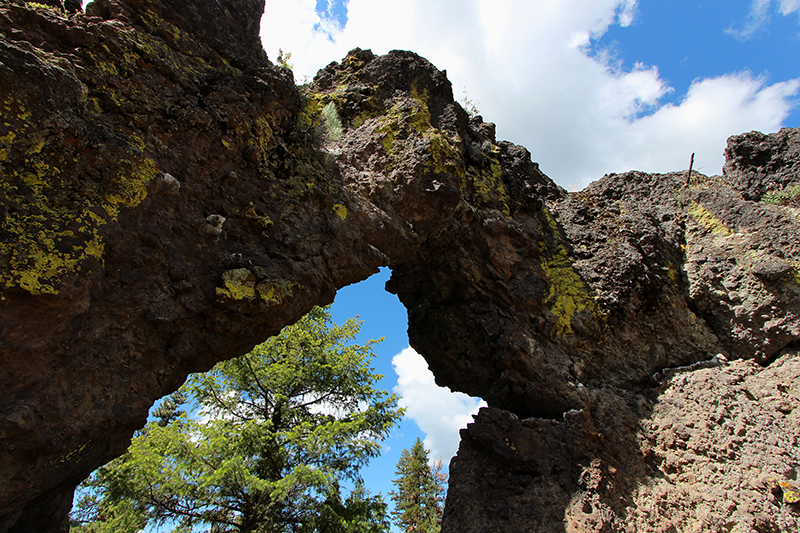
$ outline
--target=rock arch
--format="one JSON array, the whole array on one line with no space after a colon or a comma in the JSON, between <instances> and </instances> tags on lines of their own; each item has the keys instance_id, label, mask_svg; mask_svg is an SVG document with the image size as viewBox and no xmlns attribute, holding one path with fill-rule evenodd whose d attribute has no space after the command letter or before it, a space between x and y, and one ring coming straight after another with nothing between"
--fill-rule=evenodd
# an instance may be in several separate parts
<instances>
[{"instance_id":1,"label":"rock arch","mask_svg":"<svg viewBox=\"0 0 800 533\"><path fill-rule=\"evenodd\" d=\"M798 134L790 130L758 141L759 150L792 154L772 170L753 170L747 137L732 141L726 171L733 182L699 175L631 173L607 176L580 193L566 193L542 173L524 148L496 139L493 125L460 109L444 73L413 53L396 51L381 57L360 49L322 70L308 88L298 91L289 72L266 61L256 35L263 1L184 1L167 9L157 0L97 0L88 14L71 16L10 2L0 8L2 113L0 144L2 239L0 251L0 348L3 352L0 407L0 531L54 531L68 508L73 487L95 467L121 453L153 401L178 387L186 375L242 353L303 315L312 305L332 302L336 290L389 265L393 273L388 287L408 309L410 342L426 358L440 383L487 400L489 406L466 431L453 471L444 531L516 531L534 526L548 531L623 530L644 482L670 475L663 434L643 429L672 375L664 369L693 365L721 353L732 359L756 355L762 362L791 360L799 330L797 221L790 210L742 199L737 187L796 166ZM343 131L326 127L322 109L332 103ZM744 362L726 372L762 375ZM197 14L216 9L215 27ZM792 462L778 458L775 471Z\"/></svg>"}]
</instances>

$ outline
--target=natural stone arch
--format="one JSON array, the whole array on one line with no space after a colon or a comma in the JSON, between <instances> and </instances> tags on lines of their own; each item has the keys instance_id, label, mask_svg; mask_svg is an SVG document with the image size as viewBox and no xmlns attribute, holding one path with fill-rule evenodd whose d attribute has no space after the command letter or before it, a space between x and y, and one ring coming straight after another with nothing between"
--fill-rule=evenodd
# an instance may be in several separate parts
<instances>
[{"instance_id":1,"label":"natural stone arch","mask_svg":"<svg viewBox=\"0 0 800 533\"><path fill-rule=\"evenodd\" d=\"M3 6L0 83L4 124L0 136L3 236L0 252L0 347L5 355L0 380L2 421L0 531L55 529L70 500L72 487L97 466L122 452L153 401L178 387L186 375L245 352L318 304L329 303L339 287L364 279L382 265L393 268L389 286L409 311L409 338L443 385L486 399L490 406L469 429L454 467L445 531L474 530L535 524L554 531L570 527L563 519L588 510L603 527L621 528L634 489L661 467L641 453L636 424L649 416L657 393L649 379L656 371L705 360L720 352L739 357L758 352L768 362L797 340L797 220L782 210L744 201L732 186L703 176L629 174L608 176L581 193L567 194L539 171L524 148L495 140L493 125L468 116L455 101L445 74L409 51L379 57L359 49L323 70L303 95L288 72L264 61L255 23L262 2L213 2L220 15L212 28L198 15L207 4L200 0L165 9L159 1L97 1L91 17L66 17L12 3ZM344 130L337 139L316 131L321 109L333 102ZM733 145L728 174L747 174L752 165ZM753 305L766 292L775 295L768 319ZM719 285L735 287L746 303L718 294ZM797 146L795 132L766 146ZM496 483L513 472L527 484ZM485 498L475 503L475 486Z\"/></svg>"}]
</instances>

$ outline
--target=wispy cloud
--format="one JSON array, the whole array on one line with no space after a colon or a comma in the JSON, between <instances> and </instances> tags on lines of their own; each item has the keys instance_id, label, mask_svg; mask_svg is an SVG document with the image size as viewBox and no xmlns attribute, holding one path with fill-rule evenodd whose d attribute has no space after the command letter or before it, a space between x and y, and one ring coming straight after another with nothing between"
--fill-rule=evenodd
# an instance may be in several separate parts
<instances>
[{"instance_id":1,"label":"wispy cloud","mask_svg":"<svg viewBox=\"0 0 800 533\"><path fill-rule=\"evenodd\" d=\"M753 0L749 13L747 17L740 28L730 27L724 31L729 34L740 40L748 40L760 30L769 24L772 0Z\"/></svg>"},{"instance_id":2,"label":"wispy cloud","mask_svg":"<svg viewBox=\"0 0 800 533\"><path fill-rule=\"evenodd\" d=\"M394 356L392 363L399 380L393 391L401 396L400 405L406 408L406 417L411 418L426 436L424 440L425 447L431 451L430 457L433 462L441 457L446 464L457 451L460 439L459 430L472 421L472 416L481 407L487 405L482 400L470 397L462 393L453 393L447 388L437 386L424 358L409 347Z\"/></svg>"},{"instance_id":3,"label":"wispy cloud","mask_svg":"<svg viewBox=\"0 0 800 533\"><path fill-rule=\"evenodd\" d=\"M791 13L796 12L800 13L800 0L780 0L779 12L783 15L788 15Z\"/></svg>"},{"instance_id":4,"label":"wispy cloud","mask_svg":"<svg viewBox=\"0 0 800 533\"><path fill-rule=\"evenodd\" d=\"M637 10L637 0L624 0L618 8L618 15L617 15L619 24L624 27L630 25L634 22Z\"/></svg>"},{"instance_id":5,"label":"wispy cloud","mask_svg":"<svg viewBox=\"0 0 800 533\"><path fill-rule=\"evenodd\" d=\"M766 29L771 20L772 6L772 0L753 0L750 10L747 17L739 28L735 27L728 28L725 32L743 41L751 38L760 31ZM800 0L778 0L777 10L781 15L785 16L795 13L800 14Z\"/></svg>"}]
</instances>

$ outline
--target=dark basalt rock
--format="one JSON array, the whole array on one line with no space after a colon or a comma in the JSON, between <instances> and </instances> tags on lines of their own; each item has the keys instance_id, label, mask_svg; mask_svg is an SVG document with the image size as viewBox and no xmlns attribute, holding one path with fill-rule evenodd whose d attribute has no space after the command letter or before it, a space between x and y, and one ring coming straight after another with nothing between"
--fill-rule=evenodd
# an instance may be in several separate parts
<instances>
[{"instance_id":1,"label":"dark basalt rock","mask_svg":"<svg viewBox=\"0 0 800 533\"><path fill-rule=\"evenodd\" d=\"M765 193L772 191L781 191L798 182L797 177L800 172L800 133L795 129L785 128L778 132L766 135L756 131L731 137L725 150L726 162L724 167L725 181L741 194L745 199L759 201Z\"/></svg>"},{"instance_id":2,"label":"dark basalt rock","mask_svg":"<svg viewBox=\"0 0 800 533\"><path fill-rule=\"evenodd\" d=\"M454 460L443 531L625 531L630 517L637 531L662 531L666 519L679 531L701 524L744 523L758 530L789 530L797 525L791 507L774 501L775 487L754 473L745 488L730 481L745 468L792 480L799 444L796 440L797 343L800 338L800 251L796 208L755 203L765 191L797 184L796 130L731 139L725 176L630 173L606 176L579 193L567 193L543 174L524 148L495 139L494 126L468 114L455 102L446 75L415 53L396 51L381 57L360 49L324 69L300 92L288 71L268 62L258 40L259 1L212 1L96 0L83 15L7 2L0 6L0 348L0 531L57 531L76 484L99 465L122 453L154 401L177 388L187 375L246 352L318 304L330 303L338 289L389 265L393 275L387 286L408 307L410 343L426 358L439 383L486 399L489 405L463 433L462 447ZM691 483L728 487L702 518L685 510L698 505ZM688 449L704 466L699 475L674 454ZM321 116L332 103L341 121L341 133ZM743 438L738 424L757 419L759 435ZM754 151L767 141L770 163ZM693 427L680 429L676 420L692 420ZM736 395L764 399L743 404Z\"/></svg>"}]
</instances>

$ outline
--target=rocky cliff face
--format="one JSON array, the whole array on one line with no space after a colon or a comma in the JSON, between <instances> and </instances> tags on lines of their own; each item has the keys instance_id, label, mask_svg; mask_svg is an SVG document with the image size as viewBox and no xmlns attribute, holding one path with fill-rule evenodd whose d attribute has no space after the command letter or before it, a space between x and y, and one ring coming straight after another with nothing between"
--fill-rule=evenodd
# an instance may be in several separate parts
<instances>
[{"instance_id":1,"label":"rocky cliff face","mask_svg":"<svg viewBox=\"0 0 800 533\"><path fill-rule=\"evenodd\" d=\"M247 351L318 304L331 302L337 289L391 266L389 289L408 307L410 343L425 356L439 383L485 398L489 405L465 431L452 471L443 531L789 531L797 526L791 482L797 479L797 403L800 325L800 256L797 207L758 203L798 182L800 131L744 135L730 140L725 176L624 174L607 176L580 193L568 193L543 175L524 148L496 140L493 125L468 116L455 101L445 74L410 52L379 56L358 49L322 70L308 87L298 91L289 72L268 62L257 38L261 0L185 1L167 4L156 0L96 0L83 15L9 0L0 5L0 301L0 441L0 531L55 531L66 514L74 486L95 467L121 453L153 401L178 387L186 375Z\"/></svg>"}]
</instances>

